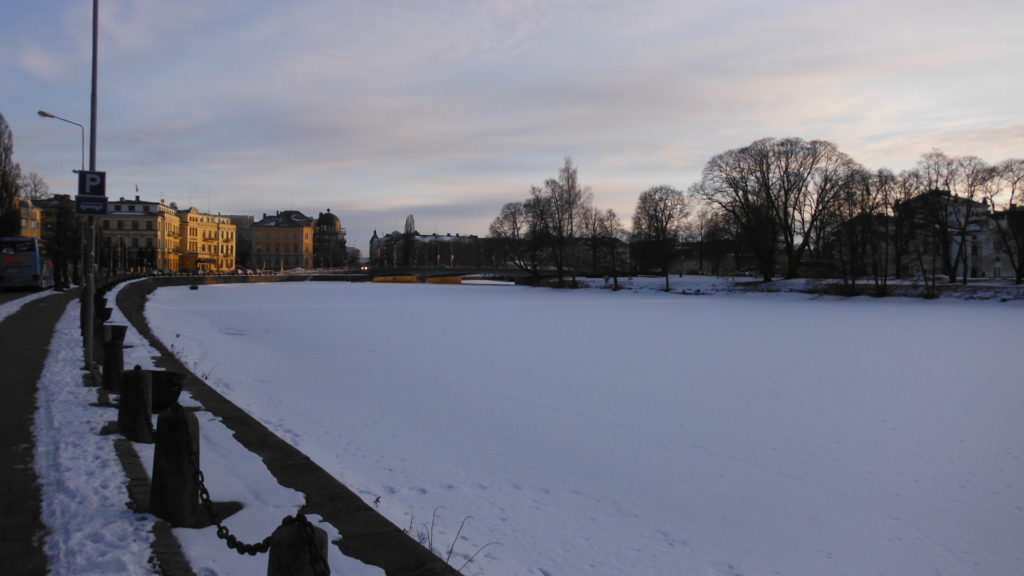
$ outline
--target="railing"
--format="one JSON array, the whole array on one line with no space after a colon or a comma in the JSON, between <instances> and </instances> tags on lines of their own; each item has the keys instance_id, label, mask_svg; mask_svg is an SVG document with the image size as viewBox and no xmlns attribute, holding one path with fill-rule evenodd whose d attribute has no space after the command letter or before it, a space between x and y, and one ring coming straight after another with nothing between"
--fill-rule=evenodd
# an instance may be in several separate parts
<instances>
[{"instance_id":1,"label":"railing","mask_svg":"<svg viewBox=\"0 0 1024 576\"><path fill-rule=\"evenodd\" d=\"M116 430L130 442L155 444L149 510L135 510L151 513L173 526L195 528L216 525L216 535L228 548L245 555L269 554L267 576L301 575L306 576L326 576L331 573L327 560L327 536L324 530L311 524L301 513L285 517L274 531L257 543L246 543L239 540L224 522L225 518L240 509L240 504L221 506L214 502L208 489L200 461L198 420L193 413L184 409L177 401L185 379L185 374L165 371L144 370L138 366L126 373L123 368L123 350L127 326L104 324L112 315L105 296L109 285L97 292L95 304L97 312L94 326L82 326L82 330L93 330L105 345L95 352L102 364L102 385L107 394L118 394ZM157 426L153 426L153 414L157 414Z\"/></svg>"}]
</instances>

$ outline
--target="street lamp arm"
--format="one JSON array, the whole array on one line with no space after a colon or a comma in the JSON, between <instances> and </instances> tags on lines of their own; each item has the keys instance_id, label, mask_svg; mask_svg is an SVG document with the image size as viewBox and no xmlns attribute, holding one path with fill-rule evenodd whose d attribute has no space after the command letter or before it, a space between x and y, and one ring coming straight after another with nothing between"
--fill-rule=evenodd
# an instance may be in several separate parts
<instances>
[{"instance_id":1,"label":"street lamp arm","mask_svg":"<svg viewBox=\"0 0 1024 576\"><path fill-rule=\"evenodd\" d=\"M85 164L84 160L85 156L85 130L83 125L42 110L39 110L37 113L40 117L56 119L71 124L78 126L81 130L82 152L81 170L85 171Z\"/></svg>"}]
</instances>

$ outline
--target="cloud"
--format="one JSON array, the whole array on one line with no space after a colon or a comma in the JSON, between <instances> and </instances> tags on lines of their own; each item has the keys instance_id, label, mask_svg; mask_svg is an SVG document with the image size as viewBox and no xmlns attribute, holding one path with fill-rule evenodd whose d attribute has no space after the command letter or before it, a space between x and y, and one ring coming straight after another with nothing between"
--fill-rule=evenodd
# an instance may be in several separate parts
<instances>
[{"instance_id":1,"label":"cloud","mask_svg":"<svg viewBox=\"0 0 1024 576\"><path fill-rule=\"evenodd\" d=\"M1019 24L1024 12L1020 2L984 0L974 3L792 0L770 3L741 0L715 2L539 0L453 1L440 4L355 2L184 1L163 5L140 0L104 0L101 17L100 156L114 185L126 190L138 181L168 197L186 195L189 188L234 211L283 209L291 202L331 208L345 220L350 206L360 218L422 209L439 218L448 209L479 234L493 215L482 209L461 211L454 206L494 206L525 197L528 188L555 174L564 156L573 156L600 207L614 207L625 220L641 190L658 183L686 188L712 155L767 136L828 139L869 167L912 165L921 153L937 146L951 153L972 153L993 161L1020 151L1019 74L1014 74L1024 53ZM51 40L42 14L16 37L25 74L52 82L50 93L82 94L81 76L66 77L88 60L89 8L78 2L68 7Z\"/></svg>"},{"instance_id":2,"label":"cloud","mask_svg":"<svg viewBox=\"0 0 1024 576\"><path fill-rule=\"evenodd\" d=\"M17 56L18 62L22 69L31 75L47 81L56 81L65 71L65 65L58 54L36 45L30 45L22 48Z\"/></svg>"}]
</instances>

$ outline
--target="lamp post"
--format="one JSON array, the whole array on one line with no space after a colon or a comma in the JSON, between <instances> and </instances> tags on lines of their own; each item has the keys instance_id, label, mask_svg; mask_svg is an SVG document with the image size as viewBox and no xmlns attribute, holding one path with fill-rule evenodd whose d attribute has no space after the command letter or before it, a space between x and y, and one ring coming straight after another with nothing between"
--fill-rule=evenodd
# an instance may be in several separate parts
<instances>
[{"instance_id":1,"label":"lamp post","mask_svg":"<svg viewBox=\"0 0 1024 576\"><path fill-rule=\"evenodd\" d=\"M83 336L86 346L86 368L91 367L92 339L92 317L94 313L91 294L92 282L88 267L91 266L90 259L94 240L91 235L92 229L90 225L90 236L85 239L87 243L82 252L82 273L86 275L86 297L83 297L82 310L86 328ZM42 118L56 119L79 127L81 131L81 172L85 171L85 127L78 123L40 109L37 113ZM90 224L93 217L90 217Z\"/></svg>"},{"instance_id":2,"label":"lamp post","mask_svg":"<svg viewBox=\"0 0 1024 576\"><path fill-rule=\"evenodd\" d=\"M39 109L37 113L39 117L55 119L74 125L80 128L81 134L81 171L85 171L85 130L84 126L76 122L67 119ZM84 273L84 262L79 262ZM83 249L82 254L83 260L85 251Z\"/></svg>"},{"instance_id":3,"label":"lamp post","mask_svg":"<svg viewBox=\"0 0 1024 576\"><path fill-rule=\"evenodd\" d=\"M79 127L81 131L81 170L85 171L85 129L83 125L42 110L39 110L37 113L40 117L56 119Z\"/></svg>"}]
</instances>

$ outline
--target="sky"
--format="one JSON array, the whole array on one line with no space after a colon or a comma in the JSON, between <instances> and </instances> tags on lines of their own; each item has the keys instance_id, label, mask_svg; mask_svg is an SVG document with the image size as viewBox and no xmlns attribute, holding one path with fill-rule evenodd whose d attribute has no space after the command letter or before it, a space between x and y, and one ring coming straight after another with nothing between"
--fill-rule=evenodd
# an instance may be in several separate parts
<instances>
[{"instance_id":1,"label":"sky","mask_svg":"<svg viewBox=\"0 0 1024 576\"><path fill-rule=\"evenodd\" d=\"M869 168L906 169L935 147L951 155L975 155L991 163L1024 155L1024 77L1019 72L1024 55L1024 4L1016 0L843 1L525 0L418 2L345 1L183 0L169 4L138 0L100 1L96 170L108 172L108 196L162 200L217 213L255 215L295 208L313 217L328 209L340 217L352 245L365 250L371 233L401 229L408 214L414 215L420 233L484 234L504 203L527 198L530 187L556 176L566 157L572 158L598 209L614 208L628 228L638 194L657 184L687 189L713 155L768 137L824 138ZM24 172L38 172L56 193L75 193L74 173L81 163L81 132L73 125L35 115L41 109L90 128L91 1L35 0L6 2L0 27L0 107L15 137L14 157Z\"/></svg>"}]
</instances>

